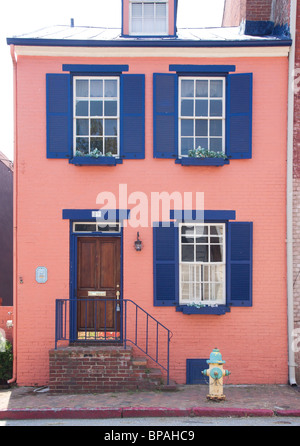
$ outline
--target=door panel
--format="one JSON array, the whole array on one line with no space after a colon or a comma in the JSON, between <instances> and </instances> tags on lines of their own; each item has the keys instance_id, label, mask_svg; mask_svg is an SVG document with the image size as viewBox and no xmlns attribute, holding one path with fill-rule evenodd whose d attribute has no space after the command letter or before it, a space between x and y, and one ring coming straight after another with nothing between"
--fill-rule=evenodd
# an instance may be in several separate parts
<instances>
[{"instance_id":1,"label":"door panel","mask_svg":"<svg viewBox=\"0 0 300 446\"><path fill-rule=\"evenodd\" d=\"M78 258L81 260L78 263L78 290L82 291L85 290L96 290L97 286L97 282L96 273L97 266L96 245L95 240L91 239L81 239L78 245Z\"/></svg>"},{"instance_id":2,"label":"door panel","mask_svg":"<svg viewBox=\"0 0 300 446\"><path fill-rule=\"evenodd\" d=\"M120 238L114 237L78 237L77 258L77 297L78 301L77 310L77 332L93 332L95 340L100 332L116 332L120 330L120 314L115 301L110 301L106 299L116 299L116 294L120 289L120 255Z\"/></svg>"},{"instance_id":3,"label":"door panel","mask_svg":"<svg viewBox=\"0 0 300 446\"><path fill-rule=\"evenodd\" d=\"M100 270L100 288L107 289L107 294L111 294L110 290L114 291L116 284L116 274L115 270L116 260L116 247L115 243L112 243L108 241L104 241L100 245L100 263L101 261ZM108 296L114 298L115 294L112 296Z\"/></svg>"}]
</instances>

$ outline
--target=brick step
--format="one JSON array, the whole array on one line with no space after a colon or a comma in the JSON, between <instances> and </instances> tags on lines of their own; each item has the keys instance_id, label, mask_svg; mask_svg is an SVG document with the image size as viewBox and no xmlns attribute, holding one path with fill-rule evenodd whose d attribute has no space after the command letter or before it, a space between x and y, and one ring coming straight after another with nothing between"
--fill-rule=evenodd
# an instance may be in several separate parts
<instances>
[{"instance_id":1,"label":"brick step","mask_svg":"<svg viewBox=\"0 0 300 446\"><path fill-rule=\"evenodd\" d=\"M88 345L64 347L49 351L49 388L51 393L98 393L113 392L135 390L177 390L173 385L166 386L165 379L160 368L149 366L148 357L134 356L132 347L125 350L122 345L98 346L100 345L86 346Z\"/></svg>"}]
</instances>

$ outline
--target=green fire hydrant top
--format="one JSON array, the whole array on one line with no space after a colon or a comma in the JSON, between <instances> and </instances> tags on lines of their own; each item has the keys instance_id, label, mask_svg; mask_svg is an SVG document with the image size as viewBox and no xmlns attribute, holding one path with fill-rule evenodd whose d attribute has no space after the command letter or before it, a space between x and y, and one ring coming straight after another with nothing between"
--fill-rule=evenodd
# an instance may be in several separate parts
<instances>
[{"instance_id":1,"label":"green fire hydrant top","mask_svg":"<svg viewBox=\"0 0 300 446\"><path fill-rule=\"evenodd\" d=\"M214 348L210 355L210 359L208 360L207 361L208 364L223 364L226 362L222 360L222 356L219 350L220 349Z\"/></svg>"}]
</instances>

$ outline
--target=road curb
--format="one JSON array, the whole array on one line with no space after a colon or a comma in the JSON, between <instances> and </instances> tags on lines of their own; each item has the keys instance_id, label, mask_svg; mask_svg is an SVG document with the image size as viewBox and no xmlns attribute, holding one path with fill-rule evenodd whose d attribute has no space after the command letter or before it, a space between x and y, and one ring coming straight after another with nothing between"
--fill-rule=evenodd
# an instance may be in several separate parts
<instances>
[{"instance_id":1,"label":"road curb","mask_svg":"<svg viewBox=\"0 0 300 446\"><path fill-rule=\"evenodd\" d=\"M274 411L276 416L283 416L296 417L300 417L300 409L298 410L290 410L287 409L283 410L276 410Z\"/></svg>"},{"instance_id":2,"label":"road curb","mask_svg":"<svg viewBox=\"0 0 300 446\"><path fill-rule=\"evenodd\" d=\"M0 410L0 420L14 420L37 419L96 419L146 417L238 417L266 417L281 416L300 417L300 410L282 410L260 409L234 408L221 408L195 407L183 409L179 408L149 407L126 407L122 408L58 408L50 408L32 409L32 408Z\"/></svg>"},{"instance_id":3,"label":"road curb","mask_svg":"<svg viewBox=\"0 0 300 446\"><path fill-rule=\"evenodd\" d=\"M192 415L192 409L187 408L187 409L174 408L154 407L124 407L122 410L122 414L123 418L136 417L186 417Z\"/></svg>"},{"instance_id":4,"label":"road curb","mask_svg":"<svg viewBox=\"0 0 300 446\"><path fill-rule=\"evenodd\" d=\"M115 408L98 408L94 409L84 408L77 409L69 408L60 408L52 409L16 409L0 410L0 420L4 420L41 419L95 419L118 418L122 418L122 408L113 409Z\"/></svg>"}]
</instances>

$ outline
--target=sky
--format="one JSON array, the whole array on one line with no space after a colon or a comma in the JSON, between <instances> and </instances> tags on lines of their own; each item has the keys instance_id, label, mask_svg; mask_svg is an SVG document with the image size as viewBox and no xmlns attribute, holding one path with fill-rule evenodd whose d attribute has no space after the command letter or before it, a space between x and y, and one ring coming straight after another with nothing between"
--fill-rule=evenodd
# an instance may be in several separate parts
<instances>
[{"instance_id":1,"label":"sky","mask_svg":"<svg viewBox=\"0 0 300 446\"><path fill-rule=\"evenodd\" d=\"M78 0L52 0L48 2L40 0L13 0L10 2L6 2L0 11L0 58L1 62L0 79L1 90L0 125L0 151L6 155L9 159L13 161L13 127L13 76L12 63L9 47L6 42L7 37L19 36L27 32L31 32L48 26L59 25L70 25L70 19L74 18L75 26L121 27L121 0L87 0L83 2ZM177 27L217 27L221 26L223 11L224 0L179 0Z\"/></svg>"}]
</instances>

